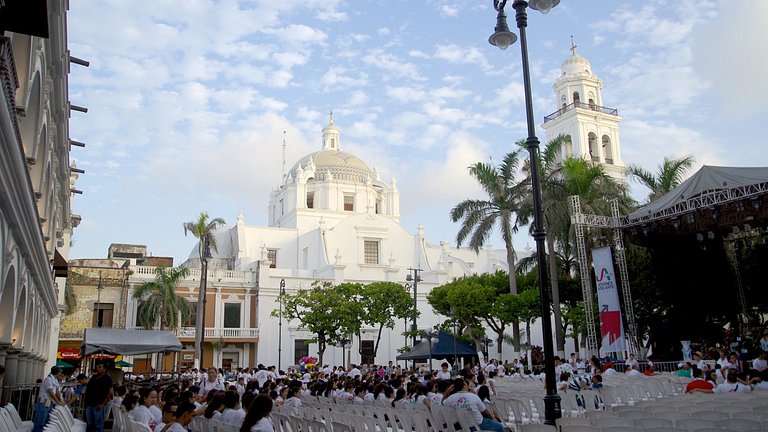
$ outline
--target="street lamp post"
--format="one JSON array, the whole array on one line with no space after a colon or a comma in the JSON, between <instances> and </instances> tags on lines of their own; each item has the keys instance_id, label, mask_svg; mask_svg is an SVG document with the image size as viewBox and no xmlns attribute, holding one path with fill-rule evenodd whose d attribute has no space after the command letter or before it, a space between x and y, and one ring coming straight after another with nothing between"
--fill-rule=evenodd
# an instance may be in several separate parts
<instances>
[{"instance_id":1,"label":"street lamp post","mask_svg":"<svg viewBox=\"0 0 768 432\"><path fill-rule=\"evenodd\" d=\"M557 393L555 381L554 354L549 296L548 292L549 282L545 253L545 241L546 233L543 223L543 212L539 170L539 140L536 136L531 93L531 85L526 32L527 22L527 7L546 13L558 4L560 0L514 0L512 7L516 12L516 23L520 34L526 115L528 136L526 142L529 151L531 184L534 210L533 221L533 235L537 249L537 266L540 292L542 328L545 359L545 377L546 395L544 399L546 424L555 425L555 420L561 416L560 398ZM503 50L516 41L516 35L509 30L504 11L507 0L494 0L494 7L498 12L495 33L489 38L489 42Z\"/></svg>"},{"instance_id":2,"label":"street lamp post","mask_svg":"<svg viewBox=\"0 0 768 432\"><path fill-rule=\"evenodd\" d=\"M410 272L406 277L406 281L413 282L413 294L414 310L418 312L417 296L418 282L422 281L420 274L423 269L417 268L410 268L406 269ZM415 312L412 319L411 333L412 331L412 343L414 347L416 344L417 318Z\"/></svg>"},{"instance_id":3,"label":"street lamp post","mask_svg":"<svg viewBox=\"0 0 768 432\"><path fill-rule=\"evenodd\" d=\"M484 355L486 359L486 361L489 361L489 347L493 347L493 340L487 337L484 337L483 341L485 348Z\"/></svg>"},{"instance_id":4,"label":"street lamp post","mask_svg":"<svg viewBox=\"0 0 768 432\"><path fill-rule=\"evenodd\" d=\"M439 343L439 332L430 327L424 332L424 336L423 340L428 341L429 345L429 359L430 375L433 371L432 358L433 345Z\"/></svg>"},{"instance_id":5,"label":"street lamp post","mask_svg":"<svg viewBox=\"0 0 768 432\"><path fill-rule=\"evenodd\" d=\"M102 271L99 271L99 278L97 288L97 299L95 317L95 326L98 328L102 327L101 322L100 299L101 293L103 289L102 278Z\"/></svg>"},{"instance_id":6,"label":"street lamp post","mask_svg":"<svg viewBox=\"0 0 768 432\"><path fill-rule=\"evenodd\" d=\"M282 355L281 357L282 345L282 307L283 297L285 294L285 279L281 279L279 286L279 324L278 347L278 374L282 370L281 365Z\"/></svg>"},{"instance_id":7,"label":"street lamp post","mask_svg":"<svg viewBox=\"0 0 768 432\"><path fill-rule=\"evenodd\" d=\"M339 345L342 349L342 362L343 366L346 370L347 367L346 362L346 348L351 342L351 340L347 339L342 339L339 341Z\"/></svg>"}]
</instances>

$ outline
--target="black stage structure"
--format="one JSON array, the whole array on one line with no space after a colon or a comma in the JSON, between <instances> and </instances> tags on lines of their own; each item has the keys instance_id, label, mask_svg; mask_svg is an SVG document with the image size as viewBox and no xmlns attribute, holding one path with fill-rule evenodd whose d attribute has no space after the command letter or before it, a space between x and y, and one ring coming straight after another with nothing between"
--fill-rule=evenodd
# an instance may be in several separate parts
<instances>
[{"instance_id":1,"label":"black stage structure","mask_svg":"<svg viewBox=\"0 0 768 432\"><path fill-rule=\"evenodd\" d=\"M740 336L743 343L760 338L765 331L764 319L768 302L768 247L765 240L768 235L768 167L728 167L704 166L675 189L628 215L620 222L628 243L645 247L650 251L652 274L644 275L646 280L639 280L633 275L633 295L636 308L649 304L665 312L651 326L650 332L656 357L680 358L680 339L718 340L724 325L731 330L734 344L724 348L734 348ZM644 286L656 288L641 292ZM630 256L630 267L636 264Z\"/></svg>"}]
</instances>

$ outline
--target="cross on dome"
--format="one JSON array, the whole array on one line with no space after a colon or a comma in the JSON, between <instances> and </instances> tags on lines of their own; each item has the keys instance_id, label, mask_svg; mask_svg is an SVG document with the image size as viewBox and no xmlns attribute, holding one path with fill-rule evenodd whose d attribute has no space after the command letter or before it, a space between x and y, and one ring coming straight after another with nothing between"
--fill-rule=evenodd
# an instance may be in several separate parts
<instances>
[{"instance_id":1,"label":"cross on dome","mask_svg":"<svg viewBox=\"0 0 768 432\"><path fill-rule=\"evenodd\" d=\"M572 51L572 55L576 55L576 50L577 46L574 42L574 40L573 35L570 36L571 40L571 46L570 50Z\"/></svg>"}]
</instances>

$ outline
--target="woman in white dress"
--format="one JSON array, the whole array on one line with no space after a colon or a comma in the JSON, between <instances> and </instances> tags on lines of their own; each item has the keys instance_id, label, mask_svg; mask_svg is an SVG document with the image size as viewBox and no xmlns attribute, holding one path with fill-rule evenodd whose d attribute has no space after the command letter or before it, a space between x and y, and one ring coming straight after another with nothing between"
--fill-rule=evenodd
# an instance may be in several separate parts
<instances>
[{"instance_id":1,"label":"woman in white dress","mask_svg":"<svg viewBox=\"0 0 768 432\"><path fill-rule=\"evenodd\" d=\"M155 416L151 411L150 408L157 403L158 396L156 391L151 388L142 388L139 392L139 405L131 412L134 420L147 426L152 430L157 426L158 422Z\"/></svg>"},{"instance_id":2,"label":"woman in white dress","mask_svg":"<svg viewBox=\"0 0 768 432\"><path fill-rule=\"evenodd\" d=\"M275 432L274 426L270 418L270 414L273 406L273 401L268 395L262 394L256 397L251 404L239 430L241 432Z\"/></svg>"}]
</instances>

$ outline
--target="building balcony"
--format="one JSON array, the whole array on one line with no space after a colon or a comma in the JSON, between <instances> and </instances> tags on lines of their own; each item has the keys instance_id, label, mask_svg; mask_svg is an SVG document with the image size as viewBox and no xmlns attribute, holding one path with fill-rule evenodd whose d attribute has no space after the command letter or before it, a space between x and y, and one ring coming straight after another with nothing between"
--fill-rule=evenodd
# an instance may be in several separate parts
<instances>
[{"instance_id":1,"label":"building balcony","mask_svg":"<svg viewBox=\"0 0 768 432\"><path fill-rule=\"evenodd\" d=\"M254 283L255 273L249 272L231 270L213 269L208 270L208 280L221 283ZM134 265L129 267L134 273L132 277L142 279L154 279L157 267L151 266L140 266ZM200 281L202 275L200 269L191 268L188 275L184 280Z\"/></svg>"},{"instance_id":2,"label":"building balcony","mask_svg":"<svg viewBox=\"0 0 768 432\"><path fill-rule=\"evenodd\" d=\"M205 328L204 337L205 335L206 340L217 339L258 339L259 335L259 328ZM177 337L186 339L195 338L196 334L196 330L195 327L181 327L177 333ZM128 327L132 330L148 330L143 327Z\"/></svg>"},{"instance_id":3,"label":"building balcony","mask_svg":"<svg viewBox=\"0 0 768 432\"><path fill-rule=\"evenodd\" d=\"M553 113L548 115L544 117L544 123L551 121L568 112L576 108L589 110L598 112L609 115L618 116L618 110L614 108L610 108L593 104L586 103L580 102L574 102L559 109Z\"/></svg>"}]
</instances>

